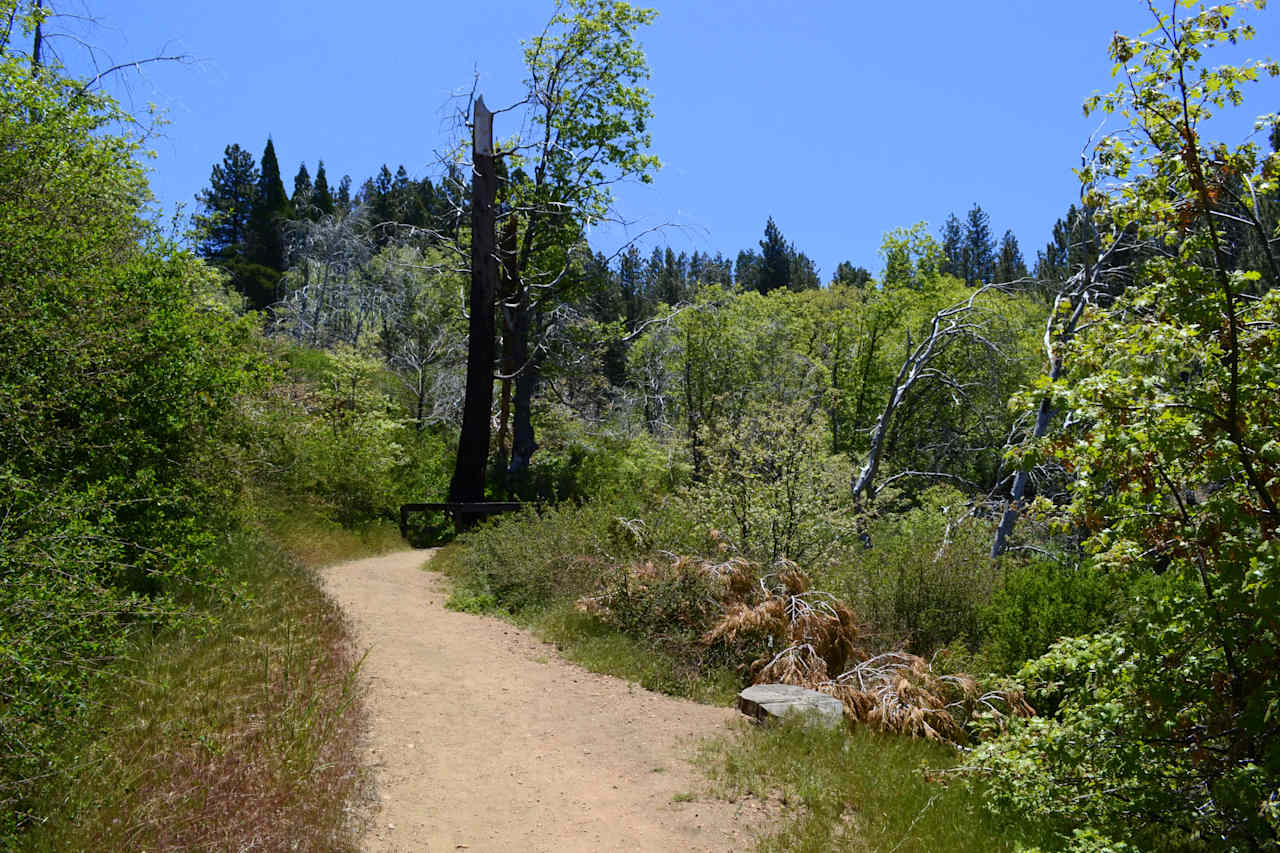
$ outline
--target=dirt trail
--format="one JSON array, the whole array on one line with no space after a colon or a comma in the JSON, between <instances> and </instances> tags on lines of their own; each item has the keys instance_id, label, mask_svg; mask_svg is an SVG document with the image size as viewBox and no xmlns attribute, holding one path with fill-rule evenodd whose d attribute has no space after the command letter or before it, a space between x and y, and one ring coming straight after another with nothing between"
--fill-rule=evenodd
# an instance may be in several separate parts
<instances>
[{"instance_id":1,"label":"dirt trail","mask_svg":"<svg viewBox=\"0 0 1280 853\"><path fill-rule=\"evenodd\" d=\"M438 574L420 570L433 552L413 550L334 566L324 572L327 588L355 622L360 648L371 648L364 667L372 726L369 762L375 769L380 806L364 839L365 851L706 851L742 850L761 827L762 813L755 805L687 797L705 786L687 760L690 738L721 732L734 712L654 694L621 680L592 674L559 659L552 647L499 620L444 610L445 583Z\"/></svg>"}]
</instances>

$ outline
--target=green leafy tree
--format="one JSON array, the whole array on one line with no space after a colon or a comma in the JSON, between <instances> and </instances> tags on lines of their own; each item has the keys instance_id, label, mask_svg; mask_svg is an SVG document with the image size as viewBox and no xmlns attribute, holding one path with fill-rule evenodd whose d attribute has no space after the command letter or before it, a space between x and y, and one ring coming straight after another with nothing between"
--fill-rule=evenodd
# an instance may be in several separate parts
<instances>
[{"instance_id":1,"label":"green leafy tree","mask_svg":"<svg viewBox=\"0 0 1280 853\"><path fill-rule=\"evenodd\" d=\"M1131 619L1109 632L1062 642L1022 674L1039 692L1040 708L1057 712L1020 726L980 750L975 763L997 777L991 790L1001 805L1047 817L1075 830L1078 849L1104 849L1107 837L1122 838L1135 849L1275 849L1280 841L1280 640L1277 487L1280 480L1276 399L1280 372L1280 293L1259 290L1259 271L1233 266L1227 248L1224 186L1236 179L1270 192L1279 162L1250 143L1232 147L1202 138L1202 127L1213 112L1242 103L1244 85L1280 70L1272 60L1209 66L1206 51L1254 37L1241 12L1262 2L1209 6L1181 0L1168 12L1149 4L1155 25L1138 37L1115 36L1110 50L1120 82L1113 91L1089 98L1085 110L1121 115L1128 127L1101 140L1083 174L1089 206L1097 206L1104 247L1128 234L1146 242L1131 287L1109 307L1089 309L1069 347L1066 371L1044 389L1080 425L1074 435L1040 441L1023 462L1052 458L1078 474L1064 523L1084 532L1093 566L1112 572L1160 576L1161 582L1144 586Z\"/></svg>"},{"instance_id":2,"label":"green leafy tree","mask_svg":"<svg viewBox=\"0 0 1280 853\"><path fill-rule=\"evenodd\" d=\"M502 154L509 174L505 200L516 217L515 232L508 245L506 309L503 314L503 356L516 366L513 445L509 468L517 475L526 468L536 448L532 418L532 399L538 376L540 354L530 343L542 336L552 306L570 296L569 289L583 278L564 274L582 259L585 230L605 218L612 204L612 185L626 179L648 182L661 164L649 151L650 94L643 84L650 72L635 33L656 18L656 12L616 0L569 0L560 4L544 31L525 43L527 125L532 132L507 144Z\"/></svg>"},{"instance_id":3,"label":"green leafy tree","mask_svg":"<svg viewBox=\"0 0 1280 853\"><path fill-rule=\"evenodd\" d=\"M211 268L155 233L141 206L149 196L138 140L118 131L138 124L114 103L48 64L34 68L10 38L31 34L41 16L25 3L0 0L0 19L17 24L0 30L0 290L0 609L0 844L7 847L24 821L37 820L58 804L32 800L32 780L64 771L55 758L92 708L112 662L136 638L166 623L178 623L196 596L221 592L221 579L209 560L210 546L227 530L238 485L219 444L227 413L254 381L248 322L235 316ZM210 254L243 244L243 211L231 198L251 195L254 177L243 153L228 148L230 168L221 171L223 196L210 196Z\"/></svg>"}]
</instances>

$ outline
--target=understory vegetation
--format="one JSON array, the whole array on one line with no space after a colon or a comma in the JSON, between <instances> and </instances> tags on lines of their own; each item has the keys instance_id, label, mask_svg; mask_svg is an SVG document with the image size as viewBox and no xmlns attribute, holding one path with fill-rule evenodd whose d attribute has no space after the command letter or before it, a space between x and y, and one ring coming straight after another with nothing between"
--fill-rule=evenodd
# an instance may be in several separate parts
<instances>
[{"instance_id":1,"label":"understory vegetation","mask_svg":"<svg viewBox=\"0 0 1280 853\"><path fill-rule=\"evenodd\" d=\"M269 140L260 164L237 144L217 164L183 240L166 235L147 206L142 120L58 67L41 63L46 7L0 0L0 842L15 849L355 849L362 781L358 649L312 573L316 565L400 546L396 509L403 504L474 494L522 505L462 531L435 559L454 582L450 606L533 625L576 661L657 690L726 703L741 686L770 680L823 690L843 701L848 729L746 731L731 743L707 745L703 759L723 795L784 799L788 814L764 849L1107 851L1280 849L1280 131L1274 114L1238 145L1211 141L1211 114L1241 106L1250 84L1280 69L1270 60L1211 65L1250 39L1261 0L1211 6L1175 0L1151 30L1111 43L1116 89L1085 102L1118 126L1092 146L1072 205L1029 271L1010 231L999 249L976 204L963 224L953 216L935 237L923 223L887 231L878 274L846 261L827 282L772 221L736 258L593 251L586 236L610 213L612 185L654 179L647 67L637 36L654 12L607 0L568 0L526 46L523 138L500 136L492 157L459 143L434 182L386 169L357 189L303 166L288 196ZM471 271L481 166L493 168L487 303ZM416 515L405 532L415 545L454 539L443 513ZM482 473L466 481L458 435L488 451Z\"/></svg>"}]
</instances>

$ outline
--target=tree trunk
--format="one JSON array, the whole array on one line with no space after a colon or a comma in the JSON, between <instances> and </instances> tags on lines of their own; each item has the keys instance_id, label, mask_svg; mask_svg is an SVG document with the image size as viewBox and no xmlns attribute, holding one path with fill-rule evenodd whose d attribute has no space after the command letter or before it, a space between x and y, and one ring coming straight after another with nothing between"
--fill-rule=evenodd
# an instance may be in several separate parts
<instances>
[{"instance_id":1,"label":"tree trunk","mask_svg":"<svg viewBox=\"0 0 1280 853\"><path fill-rule=\"evenodd\" d=\"M448 497L450 502L478 502L484 500L485 470L489 450L495 352L494 306L498 275L496 237L494 225L497 181L492 142L492 115L479 96L474 104L473 125L473 155L471 273L468 361L462 425L455 466ZM456 521L460 528L475 521L459 514Z\"/></svg>"},{"instance_id":2,"label":"tree trunk","mask_svg":"<svg viewBox=\"0 0 1280 853\"><path fill-rule=\"evenodd\" d=\"M530 323L530 312L527 304L517 311L514 337L513 360L522 366L515 380L515 388L513 412L513 437L511 457L508 469L510 475L519 475L528 469L533 454L537 448L531 417L531 405L537 377L536 366L530 358L528 350L528 339Z\"/></svg>"}]
</instances>

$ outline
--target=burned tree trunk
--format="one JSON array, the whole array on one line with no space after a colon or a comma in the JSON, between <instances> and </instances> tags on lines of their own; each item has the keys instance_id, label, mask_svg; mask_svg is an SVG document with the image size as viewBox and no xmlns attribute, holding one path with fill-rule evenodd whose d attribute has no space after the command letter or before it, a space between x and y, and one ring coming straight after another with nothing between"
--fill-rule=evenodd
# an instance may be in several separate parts
<instances>
[{"instance_id":1,"label":"burned tree trunk","mask_svg":"<svg viewBox=\"0 0 1280 853\"><path fill-rule=\"evenodd\" d=\"M478 502L484 499L485 473L490 441L490 419L493 400L493 371L495 356L494 310L498 271L495 225L497 178L492 139L492 115L479 96L473 107L473 151L471 273L468 361L462 424L454 473L451 481L448 500L452 502ZM466 526L466 520L460 512L458 519L459 526Z\"/></svg>"}]
</instances>

